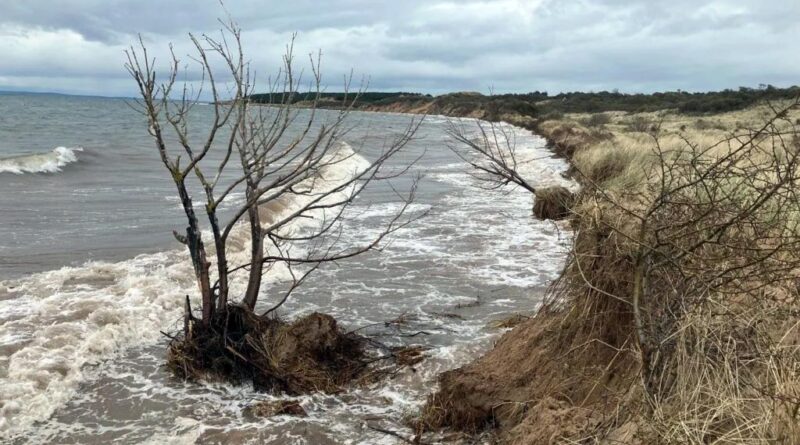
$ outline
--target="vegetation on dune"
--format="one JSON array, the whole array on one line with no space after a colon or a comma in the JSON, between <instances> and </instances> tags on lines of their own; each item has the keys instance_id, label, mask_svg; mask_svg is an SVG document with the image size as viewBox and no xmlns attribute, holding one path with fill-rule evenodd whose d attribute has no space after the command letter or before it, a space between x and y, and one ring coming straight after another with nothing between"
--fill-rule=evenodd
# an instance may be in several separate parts
<instances>
[{"instance_id":1,"label":"vegetation on dune","mask_svg":"<svg viewBox=\"0 0 800 445\"><path fill-rule=\"evenodd\" d=\"M407 100L428 99L432 96L419 93L399 92L370 92L366 91L354 92L320 92L312 91L303 93L294 91L289 94L279 93L262 93L252 94L248 96L249 100L255 103L268 104L282 104L287 102L294 103L316 101L328 104L333 103L338 103L344 106L349 106L356 103L360 106L364 106L368 104L375 104L386 103L397 100Z\"/></svg>"},{"instance_id":2,"label":"vegetation on dune","mask_svg":"<svg viewBox=\"0 0 800 445\"><path fill-rule=\"evenodd\" d=\"M582 189L569 208L575 233L569 261L538 314L504 336L487 355L462 368L442 374L439 391L430 397L417 426L419 431L447 427L475 432L490 429L505 443L579 443L674 444L769 443L792 444L800 442L800 334L797 283L800 278L800 168L799 101L792 99L704 117L678 113L674 110L637 114L614 112L597 115L575 114L535 124L560 152L570 157ZM485 157L486 147L496 147L496 142L486 138L471 145L476 158L489 159L497 183L508 183L509 156Z\"/></svg>"},{"instance_id":3,"label":"vegetation on dune","mask_svg":"<svg viewBox=\"0 0 800 445\"><path fill-rule=\"evenodd\" d=\"M648 94L628 94L616 92L579 92L561 93L551 97L546 97L536 100L538 106L548 112L575 113L595 113L609 111L623 111L636 113L649 112L667 109L673 109L685 114L708 113L718 113L739 110L752 106L762 101L791 99L800 94L800 87L780 88L769 85L764 85L757 88L741 87L735 90L731 89L714 92L698 92L692 93L683 91L663 92Z\"/></svg>"},{"instance_id":4,"label":"vegetation on dune","mask_svg":"<svg viewBox=\"0 0 800 445\"><path fill-rule=\"evenodd\" d=\"M616 92L569 92L552 95L537 91L519 94L499 94L485 95L473 92L462 92L435 96L404 92L320 93L319 97L325 107L343 106L358 96L355 108L367 110L390 110L407 111L411 108L430 114L442 114L457 117L480 115L490 120L497 115L514 115L542 119L560 119L564 114L593 113L592 122L586 122L587 126L592 127L602 124L603 112L647 113L671 109L682 114L716 114L746 109L764 101L790 100L800 94L800 87L777 88L771 85L762 85L757 88L745 87L713 92L691 92L681 91L631 94ZM258 103L278 103L286 99L274 94L251 94L250 99ZM308 101L316 97L315 92L292 94L292 102Z\"/></svg>"}]
</instances>

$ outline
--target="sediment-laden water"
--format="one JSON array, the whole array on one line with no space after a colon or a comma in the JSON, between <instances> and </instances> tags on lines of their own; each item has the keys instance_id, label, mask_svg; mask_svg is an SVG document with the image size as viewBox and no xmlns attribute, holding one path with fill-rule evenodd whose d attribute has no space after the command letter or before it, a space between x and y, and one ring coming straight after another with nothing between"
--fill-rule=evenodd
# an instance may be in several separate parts
<instances>
[{"instance_id":1,"label":"sediment-laden water","mask_svg":"<svg viewBox=\"0 0 800 445\"><path fill-rule=\"evenodd\" d=\"M488 348L499 333L489 322L519 311L532 311L563 263L568 232L555 224L531 219L531 194L511 188L488 191L477 188L462 162L447 149L446 119L428 116L414 140L391 163L400 166L422 156L409 174L391 183L398 190L407 188L413 175L423 174L411 212L429 211L425 218L397 232L385 249L320 269L291 299L281 313L290 317L316 310L332 314L347 327L357 328L404 316L406 333L426 332L412 337L392 337L396 332L384 328L386 342L418 342L431 347L429 360L389 381L335 395L312 395L299 398L309 417L254 418L242 411L252 401L274 398L243 386L187 384L172 377L162 368L166 339L160 332L179 328L184 295L195 293L186 253L172 238L171 231L185 226L172 186L139 117L122 100L38 95L0 95L0 440L16 443L228 443L321 444L396 443L396 439L368 429L368 422L399 430L405 416L415 413L434 386L437 373L461 365ZM349 212L350 226L340 242L358 246L373 237L402 204L388 183L375 183ZM381 152L383 142L404 129L411 117L402 115L355 113L349 119L353 129L344 140L367 160ZM512 129L518 153L531 160L520 167L535 184L567 183L561 176L567 164L549 155L542 139L525 130ZM266 285L263 300L269 301L273 284ZM199 112L197 129L210 117ZM267 277L280 286L279 275Z\"/></svg>"}]
</instances>

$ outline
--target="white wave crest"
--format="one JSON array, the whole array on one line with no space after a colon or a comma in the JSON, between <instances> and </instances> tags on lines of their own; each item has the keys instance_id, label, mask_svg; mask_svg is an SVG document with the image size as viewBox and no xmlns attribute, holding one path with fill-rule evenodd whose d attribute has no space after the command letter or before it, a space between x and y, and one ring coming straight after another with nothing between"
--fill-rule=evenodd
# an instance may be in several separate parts
<instances>
[{"instance_id":1,"label":"white wave crest","mask_svg":"<svg viewBox=\"0 0 800 445\"><path fill-rule=\"evenodd\" d=\"M66 267L58 270L31 275L19 280L0 282L0 332L3 343L0 347L7 355L0 360L0 443L4 435L18 434L34 422L48 418L55 409L68 401L83 378L83 366L100 361L127 347L155 342L158 338L158 332L180 318L180 296L192 292L191 270L185 261L183 252L171 251L154 255L144 255L118 263L89 263L81 267Z\"/></svg>"},{"instance_id":2,"label":"white wave crest","mask_svg":"<svg viewBox=\"0 0 800 445\"><path fill-rule=\"evenodd\" d=\"M33 173L51 173L60 172L63 167L78 160L77 152L84 151L79 147L70 148L59 146L49 152L15 156L4 158L0 158L0 173L12 173L16 174Z\"/></svg>"}]
</instances>

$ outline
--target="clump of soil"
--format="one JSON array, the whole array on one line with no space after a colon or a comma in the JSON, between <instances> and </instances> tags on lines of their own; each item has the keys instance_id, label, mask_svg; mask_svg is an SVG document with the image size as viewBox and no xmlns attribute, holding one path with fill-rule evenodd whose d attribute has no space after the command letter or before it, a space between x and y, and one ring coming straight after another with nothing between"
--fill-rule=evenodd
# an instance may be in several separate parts
<instances>
[{"instance_id":1,"label":"clump of soil","mask_svg":"<svg viewBox=\"0 0 800 445\"><path fill-rule=\"evenodd\" d=\"M358 335L342 331L333 317L315 312L289 323L277 318L261 317L246 309L236 306L229 306L227 311L219 311L206 327L198 321L190 322L184 335L173 339L169 345L167 365L176 376L191 380L221 380L236 383L252 383L257 390L297 394L319 391L331 393L339 391L345 385L363 376L372 360L366 350L367 339Z\"/></svg>"},{"instance_id":2,"label":"clump of soil","mask_svg":"<svg viewBox=\"0 0 800 445\"><path fill-rule=\"evenodd\" d=\"M560 220L569 217L575 200L574 194L566 188L561 186L553 186L555 187L542 188L536 189L533 209L533 213L536 218L543 220Z\"/></svg>"},{"instance_id":3,"label":"clump of soil","mask_svg":"<svg viewBox=\"0 0 800 445\"><path fill-rule=\"evenodd\" d=\"M530 317L522 314L512 314L512 315L499 319L491 321L486 326L493 329L506 329L515 327L525 321L531 318Z\"/></svg>"},{"instance_id":4,"label":"clump of soil","mask_svg":"<svg viewBox=\"0 0 800 445\"><path fill-rule=\"evenodd\" d=\"M563 325L572 322L563 314L544 310L534 317L524 321L503 336L489 353L468 365L442 374L439 379L439 391L430 396L416 427L419 433L445 428L473 433L494 428L503 443L520 444L547 444L589 437L602 431L604 437L618 433L626 423L635 411L630 402L632 393L640 386L635 385L638 367L634 354L615 345L616 339L608 338L577 345L565 332L576 332Z\"/></svg>"}]
</instances>

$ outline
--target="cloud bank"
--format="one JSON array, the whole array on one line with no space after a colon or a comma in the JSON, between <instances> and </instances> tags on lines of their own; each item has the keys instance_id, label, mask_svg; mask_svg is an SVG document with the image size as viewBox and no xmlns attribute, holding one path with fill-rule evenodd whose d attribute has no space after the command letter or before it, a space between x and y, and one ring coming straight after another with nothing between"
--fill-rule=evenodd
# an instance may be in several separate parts
<instances>
[{"instance_id":1,"label":"cloud bank","mask_svg":"<svg viewBox=\"0 0 800 445\"><path fill-rule=\"evenodd\" d=\"M369 79L369 90L402 90L435 93L463 90L507 92L597 90L636 92L682 89L691 91L755 86L762 83L786 86L800 83L800 60L792 50L800 35L800 2L777 0L724 0L704 2L693 0L575 0L393 1L341 0L289 2L238 0L226 2L226 7L242 26L245 49L254 67L265 75L277 69L281 54L292 33L297 32L296 55L322 51L324 80L329 90L340 90L343 77L352 71ZM179 57L189 53L187 33L214 33L220 28L216 18L225 13L215 0L61 0L6 0L0 22L0 89L124 96L135 95L134 85L123 68L124 50L140 33L159 59L165 62L167 45L174 41Z\"/></svg>"}]
</instances>

